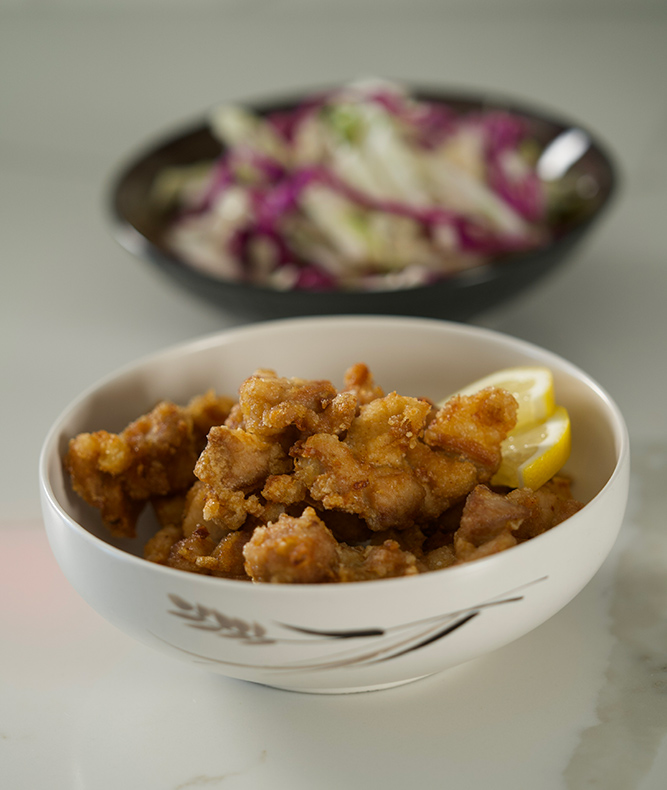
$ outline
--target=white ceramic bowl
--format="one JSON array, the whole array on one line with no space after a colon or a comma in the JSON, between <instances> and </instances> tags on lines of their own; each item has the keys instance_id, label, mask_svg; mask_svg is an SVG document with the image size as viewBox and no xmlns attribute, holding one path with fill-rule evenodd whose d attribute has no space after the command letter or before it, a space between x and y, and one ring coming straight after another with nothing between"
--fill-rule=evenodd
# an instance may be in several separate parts
<instances>
[{"instance_id":1,"label":"white ceramic bowl","mask_svg":"<svg viewBox=\"0 0 667 790\"><path fill-rule=\"evenodd\" d=\"M628 494L629 446L624 420L610 397L582 371L561 358L525 342L482 329L428 319L380 317L322 317L269 322L227 331L164 351L111 376L82 395L56 422L45 441L40 461L42 505L47 532L55 557L72 585L93 608L124 632L163 652L224 675L293 690L330 693L377 689L403 683L444 670L511 642L547 620L569 602L592 578L610 551L622 522ZM149 563L141 558L141 545L152 525L146 522L138 541L113 540L102 526L97 513L73 494L60 463L69 438L79 432L103 428L116 431L164 397L180 402L210 387L233 396L243 379L260 367L276 369L279 375L330 379L340 386L345 368L359 360L367 363L384 390L437 399L494 370L519 364L545 364L554 371L557 399L571 411L574 448L567 470L575 479L574 495L588 503L579 513L547 533L499 554L465 565L411 577L334 585L264 585L207 577Z\"/></svg>"}]
</instances>

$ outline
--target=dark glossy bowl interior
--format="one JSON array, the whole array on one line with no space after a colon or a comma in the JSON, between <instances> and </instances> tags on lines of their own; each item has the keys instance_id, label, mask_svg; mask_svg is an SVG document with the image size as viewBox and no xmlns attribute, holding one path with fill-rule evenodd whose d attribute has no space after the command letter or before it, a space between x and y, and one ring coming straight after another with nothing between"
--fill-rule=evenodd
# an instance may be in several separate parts
<instances>
[{"instance_id":1,"label":"dark glossy bowl interior","mask_svg":"<svg viewBox=\"0 0 667 790\"><path fill-rule=\"evenodd\" d=\"M567 177L583 176L595 187L574 215L562 217L548 246L525 253L508 255L427 286L401 290L374 292L326 291L282 291L223 280L197 270L170 250L164 238L170 217L158 212L150 199L152 185L158 173L167 167L215 159L222 151L221 145L210 133L204 120L161 140L141 153L123 168L111 187L111 213L114 235L122 246L137 256L154 264L161 272L200 297L222 308L236 317L255 320L302 315L333 314L388 314L424 316L464 321L519 294L566 260L571 251L584 238L607 205L616 187L615 169L609 156L591 134L578 125L491 95L470 96L454 92L414 89L413 94L422 99L444 103L463 112L474 110L504 109L528 118L532 136L543 146L568 129L583 129L592 141L586 152L572 167ZM301 95L290 99L250 104L255 111L265 113L288 108L301 100Z\"/></svg>"}]
</instances>

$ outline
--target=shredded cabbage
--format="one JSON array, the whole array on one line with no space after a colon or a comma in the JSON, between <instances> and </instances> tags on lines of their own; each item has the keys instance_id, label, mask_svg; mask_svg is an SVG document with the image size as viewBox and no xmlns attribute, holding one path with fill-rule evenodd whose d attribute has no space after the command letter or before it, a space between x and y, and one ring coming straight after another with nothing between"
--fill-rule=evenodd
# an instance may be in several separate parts
<instances>
[{"instance_id":1,"label":"shredded cabbage","mask_svg":"<svg viewBox=\"0 0 667 790\"><path fill-rule=\"evenodd\" d=\"M309 98L294 109L260 116L237 106L218 107L210 118L210 128L223 145L223 154L206 168L163 172L155 185L156 198L177 206L169 237L172 248L190 263L218 276L280 289L390 289L423 285L502 254L534 248L547 240L545 189L536 172L530 138L523 118L497 110L462 114L445 105L417 99L400 85L375 80L355 83Z\"/></svg>"}]
</instances>

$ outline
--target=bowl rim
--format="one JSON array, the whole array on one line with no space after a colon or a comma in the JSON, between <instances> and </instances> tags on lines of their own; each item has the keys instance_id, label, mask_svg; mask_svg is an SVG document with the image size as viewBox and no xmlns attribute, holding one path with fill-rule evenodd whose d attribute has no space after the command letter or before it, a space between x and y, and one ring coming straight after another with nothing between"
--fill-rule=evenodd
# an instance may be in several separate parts
<instances>
[{"instance_id":1,"label":"bowl rim","mask_svg":"<svg viewBox=\"0 0 667 790\"><path fill-rule=\"evenodd\" d=\"M575 529L575 524L583 518L586 510L604 495L629 468L630 444L628 429L619 407L607 391L585 371L556 353L528 341L492 329L440 319L400 316L355 315L351 316L325 315L285 318L227 328L174 344L140 357L107 374L86 388L59 413L47 433L40 450L38 466L40 494L51 509L67 526L90 544L121 561L137 564L150 573L167 574L167 578L197 577L199 583L216 586L221 590L268 590L282 596L298 595L299 590L307 589L309 594L320 595L322 590L358 589L360 584L367 587L368 581L355 581L342 584L291 584L247 583L225 578L194 574L147 561L96 536L74 519L60 502L53 489L50 472L64 424L88 398L118 379L138 373L143 366L191 351L196 353L221 345L232 344L236 339L283 329L288 331L301 325L352 324L366 325L388 323L419 327L439 327L444 331L509 342L515 349L535 352L558 363L560 369L585 384L606 407L613 431L616 459L613 470L605 484L583 508L558 526L558 531L551 530L538 536L540 546L567 530ZM407 584L430 584L445 572L452 578L474 575L491 566L501 563L506 556L534 551L535 538L513 547L509 550L484 557L472 562L406 577L393 577L373 580L373 587Z\"/></svg>"},{"instance_id":2,"label":"bowl rim","mask_svg":"<svg viewBox=\"0 0 667 790\"><path fill-rule=\"evenodd\" d=\"M497 270L528 260L536 253L561 250L598 220L609 208L617 194L620 182L618 162L598 133L569 115L530 99L525 99L497 90L440 85L426 81L396 80L412 94L427 101L442 102L462 102L504 110L550 126L557 130L576 129L582 131L590 140L590 149L595 151L604 164L608 181L606 194L595 210L546 244L533 250L512 252L502 257L493 257L471 268L450 273L432 283L409 288L333 290L314 289L285 291L260 284L245 283L214 275L189 263L181 257L144 235L123 212L119 204L119 192L133 171L159 152L185 138L209 131L208 115L215 105L149 136L135 146L118 162L107 179L105 202L112 236L127 251L139 258L158 264L169 264L179 272L196 278L199 282L227 288L234 292L250 292L278 298L286 294L304 294L310 299L325 301L335 295L354 300L367 299L380 301L384 295L408 292L417 294L429 291L438 285L451 284L464 287ZM311 96L341 86L327 83L285 90L275 95L261 94L232 99L226 103L237 103L262 113L293 105Z\"/></svg>"}]
</instances>

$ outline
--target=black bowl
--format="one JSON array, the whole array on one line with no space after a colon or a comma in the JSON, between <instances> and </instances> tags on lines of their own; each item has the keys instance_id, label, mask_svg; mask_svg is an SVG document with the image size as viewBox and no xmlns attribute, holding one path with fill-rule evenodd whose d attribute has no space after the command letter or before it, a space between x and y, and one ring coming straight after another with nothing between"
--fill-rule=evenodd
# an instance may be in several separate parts
<instances>
[{"instance_id":1,"label":"black bowl","mask_svg":"<svg viewBox=\"0 0 667 790\"><path fill-rule=\"evenodd\" d=\"M464 321L519 294L563 262L589 232L609 202L617 183L614 164L600 143L580 125L493 95L470 95L452 91L414 88L411 93L420 99L443 103L461 112L496 109L518 114L527 120L532 137L543 147L568 130L576 130L588 136L589 144L584 154L573 164L564 177L574 184L582 177L587 185L586 194L576 196L576 210L560 217L552 229L552 239L546 246L526 252L505 255L429 285L390 291L283 291L221 279L198 270L173 252L165 240L169 217L160 213L149 198L154 179L164 168L215 159L222 151L221 145L211 134L204 119L155 143L124 167L111 186L111 213L114 236L122 246L140 258L150 261L163 273L202 298L239 318L255 320L302 315L333 314L386 314L422 316ZM301 102L306 93L286 99L248 104L255 112L266 113L287 109Z\"/></svg>"}]
</instances>

